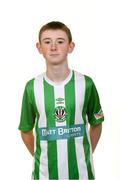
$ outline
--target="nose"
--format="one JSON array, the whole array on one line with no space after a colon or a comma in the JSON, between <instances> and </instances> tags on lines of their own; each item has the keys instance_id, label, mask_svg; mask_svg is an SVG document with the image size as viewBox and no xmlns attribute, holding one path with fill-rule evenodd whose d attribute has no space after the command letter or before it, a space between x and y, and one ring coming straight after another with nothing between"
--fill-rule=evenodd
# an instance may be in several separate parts
<instances>
[{"instance_id":1,"label":"nose","mask_svg":"<svg viewBox=\"0 0 120 180\"><path fill-rule=\"evenodd\" d=\"M57 48L56 43L52 43L51 46L51 50L56 50Z\"/></svg>"}]
</instances>

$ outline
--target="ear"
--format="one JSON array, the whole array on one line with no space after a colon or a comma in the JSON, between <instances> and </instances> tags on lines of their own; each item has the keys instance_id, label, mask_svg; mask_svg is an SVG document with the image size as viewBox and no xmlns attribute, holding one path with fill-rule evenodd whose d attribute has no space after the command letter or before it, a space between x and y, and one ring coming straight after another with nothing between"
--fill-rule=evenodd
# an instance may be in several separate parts
<instances>
[{"instance_id":1,"label":"ear","mask_svg":"<svg viewBox=\"0 0 120 180\"><path fill-rule=\"evenodd\" d=\"M68 53L72 53L74 49L75 45L75 44L76 43L72 42L69 44L69 48Z\"/></svg>"},{"instance_id":2,"label":"ear","mask_svg":"<svg viewBox=\"0 0 120 180\"><path fill-rule=\"evenodd\" d=\"M36 44L36 48L37 48L40 54L42 54L42 50L41 45L38 41Z\"/></svg>"}]
</instances>

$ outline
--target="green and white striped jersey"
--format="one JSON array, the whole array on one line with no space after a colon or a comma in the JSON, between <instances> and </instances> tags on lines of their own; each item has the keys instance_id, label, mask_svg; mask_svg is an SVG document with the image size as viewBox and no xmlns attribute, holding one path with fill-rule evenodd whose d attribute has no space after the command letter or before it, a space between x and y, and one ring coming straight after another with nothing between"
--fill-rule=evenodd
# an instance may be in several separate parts
<instances>
[{"instance_id":1,"label":"green and white striped jersey","mask_svg":"<svg viewBox=\"0 0 120 180\"><path fill-rule=\"evenodd\" d=\"M103 114L101 108L99 97L94 83L90 77L83 75L76 71L71 70L68 76L65 80L60 83L56 83L50 80L46 75L46 73L43 73L37 77L29 81L26 85L23 97L22 105L21 118L19 128L22 131L27 131L32 130L35 126L35 148L33 166L32 179L38 180L51 179L57 179L61 180L70 179L82 179L80 180L94 179L94 170L92 156L92 152L89 134L88 129L88 124L95 125L101 123L104 119Z\"/></svg>"}]
</instances>

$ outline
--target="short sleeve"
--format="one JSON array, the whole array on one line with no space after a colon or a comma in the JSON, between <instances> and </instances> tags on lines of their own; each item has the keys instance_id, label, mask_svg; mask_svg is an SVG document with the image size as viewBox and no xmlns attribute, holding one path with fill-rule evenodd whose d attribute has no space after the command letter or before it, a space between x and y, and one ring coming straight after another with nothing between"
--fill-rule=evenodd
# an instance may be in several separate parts
<instances>
[{"instance_id":1,"label":"short sleeve","mask_svg":"<svg viewBox=\"0 0 120 180\"><path fill-rule=\"evenodd\" d=\"M104 117L102 109L100 102L100 99L95 85L92 79L90 77L89 80L89 89L88 87L89 94L88 92L89 96L88 103L87 112L88 120L91 125L95 125L101 123L103 120L104 122Z\"/></svg>"},{"instance_id":2,"label":"short sleeve","mask_svg":"<svg viewBox=\"0 0 120 180\"><path fill-rule=\"evenodd\" d=\"M33 80L30 80L26 85L24 91L22 102L21 114L19 128L18 126L19 130L24 131L28 131L33 129L35 122L35 116L36 116L35 112L33 95L34 91L33 93Z\"/></svg>"}]
</instances>

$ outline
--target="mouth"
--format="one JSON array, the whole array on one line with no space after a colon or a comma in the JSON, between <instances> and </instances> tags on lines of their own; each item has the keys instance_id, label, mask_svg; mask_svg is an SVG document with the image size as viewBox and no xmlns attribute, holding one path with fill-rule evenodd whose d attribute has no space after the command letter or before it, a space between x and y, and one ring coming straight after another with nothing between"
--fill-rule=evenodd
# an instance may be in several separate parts
<instances>
[{"instance_id":1,"label":"mouth","mask_svg":"<svg viewBox=\"0 0 120 180\"><path fill-rule=\"evenodd\" d=\"M50 54L50 56L55 57L59 55L60 54Z\"/></svg>"}]
</instances>

